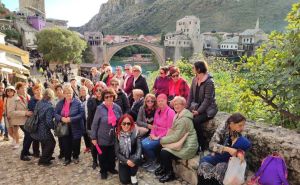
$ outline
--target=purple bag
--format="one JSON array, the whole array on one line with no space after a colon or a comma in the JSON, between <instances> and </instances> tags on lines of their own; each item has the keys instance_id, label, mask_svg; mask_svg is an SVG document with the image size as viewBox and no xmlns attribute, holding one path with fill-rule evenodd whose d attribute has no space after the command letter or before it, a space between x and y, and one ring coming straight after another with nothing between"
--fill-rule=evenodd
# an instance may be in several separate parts
<instances>
[{"instance_id":1,"label":"purple bag","mask_svg":"<svg viewBox=\"0 0 300 185\"><path fill-rule=\"evenodd\" d=\"M255 175L252 179L252 181L255 180L258 184L263 185L288 185L287 176L287 168L284 159L279 155L275 153L272 155L270 155L264 159L261 165L261 166Z\"/></svg>"}]
</instances>

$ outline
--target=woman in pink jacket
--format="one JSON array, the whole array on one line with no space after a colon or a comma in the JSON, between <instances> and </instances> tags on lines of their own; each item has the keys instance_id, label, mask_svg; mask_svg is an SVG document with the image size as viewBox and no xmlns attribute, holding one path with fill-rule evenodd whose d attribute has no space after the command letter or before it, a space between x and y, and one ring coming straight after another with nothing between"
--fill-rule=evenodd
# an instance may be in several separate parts
<instances>
[{"instance_id":1,"label":"woman in pink jacket","mask_svg":"<svg viewBox=\"0 0 300 185\"><path fill-rule=\"evenodd\" d=\"M156 162L156 157L160 148L160 139L166 135L168 130L172 127L172 125L175 114L174 110L169 107L167 103L167 96L164 94L160 94L157 98L157 104L158 108L155 113L153 126L149 137L145 138L142 142L142 145L143 151L146 156L148 160L147 161L143 166L144 167L150 172L154 172L156 168L160 165Z\"/></svg>"}]
</instances>

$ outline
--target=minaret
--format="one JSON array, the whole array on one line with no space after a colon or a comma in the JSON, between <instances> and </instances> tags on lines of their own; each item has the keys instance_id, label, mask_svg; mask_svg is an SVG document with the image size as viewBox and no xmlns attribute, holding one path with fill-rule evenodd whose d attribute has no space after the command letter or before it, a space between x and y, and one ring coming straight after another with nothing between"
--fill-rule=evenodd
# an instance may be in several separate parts
<instances>
[{"instance_id":1,"label":"minaret","mask_svg":"<svg viewBox=\"0 0 300 185\"><path fill-rule=\"evenodd\" d=\"M259 24L259 18L258 16L256 23L255 29L257 30L260 29L259 26L260 22Z\"/></svg>"}]
</instances>

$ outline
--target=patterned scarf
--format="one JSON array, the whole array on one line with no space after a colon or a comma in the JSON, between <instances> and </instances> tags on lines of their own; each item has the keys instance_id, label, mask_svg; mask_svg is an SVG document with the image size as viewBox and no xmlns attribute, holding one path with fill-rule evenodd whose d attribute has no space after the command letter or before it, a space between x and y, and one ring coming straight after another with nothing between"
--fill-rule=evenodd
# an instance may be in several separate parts
<instances>
[{"instance_id":1,"label":"patterned scarf","mask_svg":"<svg viewBox=\"0 0 300 185\"><path fill-rule=\"evenodd\" d=\"M124 155L127 159L130 157L131 149L131 133L129 132L125 132L121 131L120 134L119 141L120 149L120 153Z\"/></svg>"}]
</instances>

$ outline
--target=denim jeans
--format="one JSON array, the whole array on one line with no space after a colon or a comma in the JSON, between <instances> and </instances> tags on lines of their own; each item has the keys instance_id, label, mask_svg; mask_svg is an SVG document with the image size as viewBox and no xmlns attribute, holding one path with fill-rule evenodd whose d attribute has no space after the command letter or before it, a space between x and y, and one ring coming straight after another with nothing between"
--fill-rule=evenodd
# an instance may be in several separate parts
<instances>
[{"instance_id":1,"label":"denim jeans","mask_svg":"<svg viewBox=\"0 0 300 185\"><path fill-rule=\"evenodd\" d=\"M155 159L157 156L158 151L160 147L160 140L152 140L148 137L143 140L142 141L142 147L143 151L149 159Z\"/></svg>"}]
</instances>

